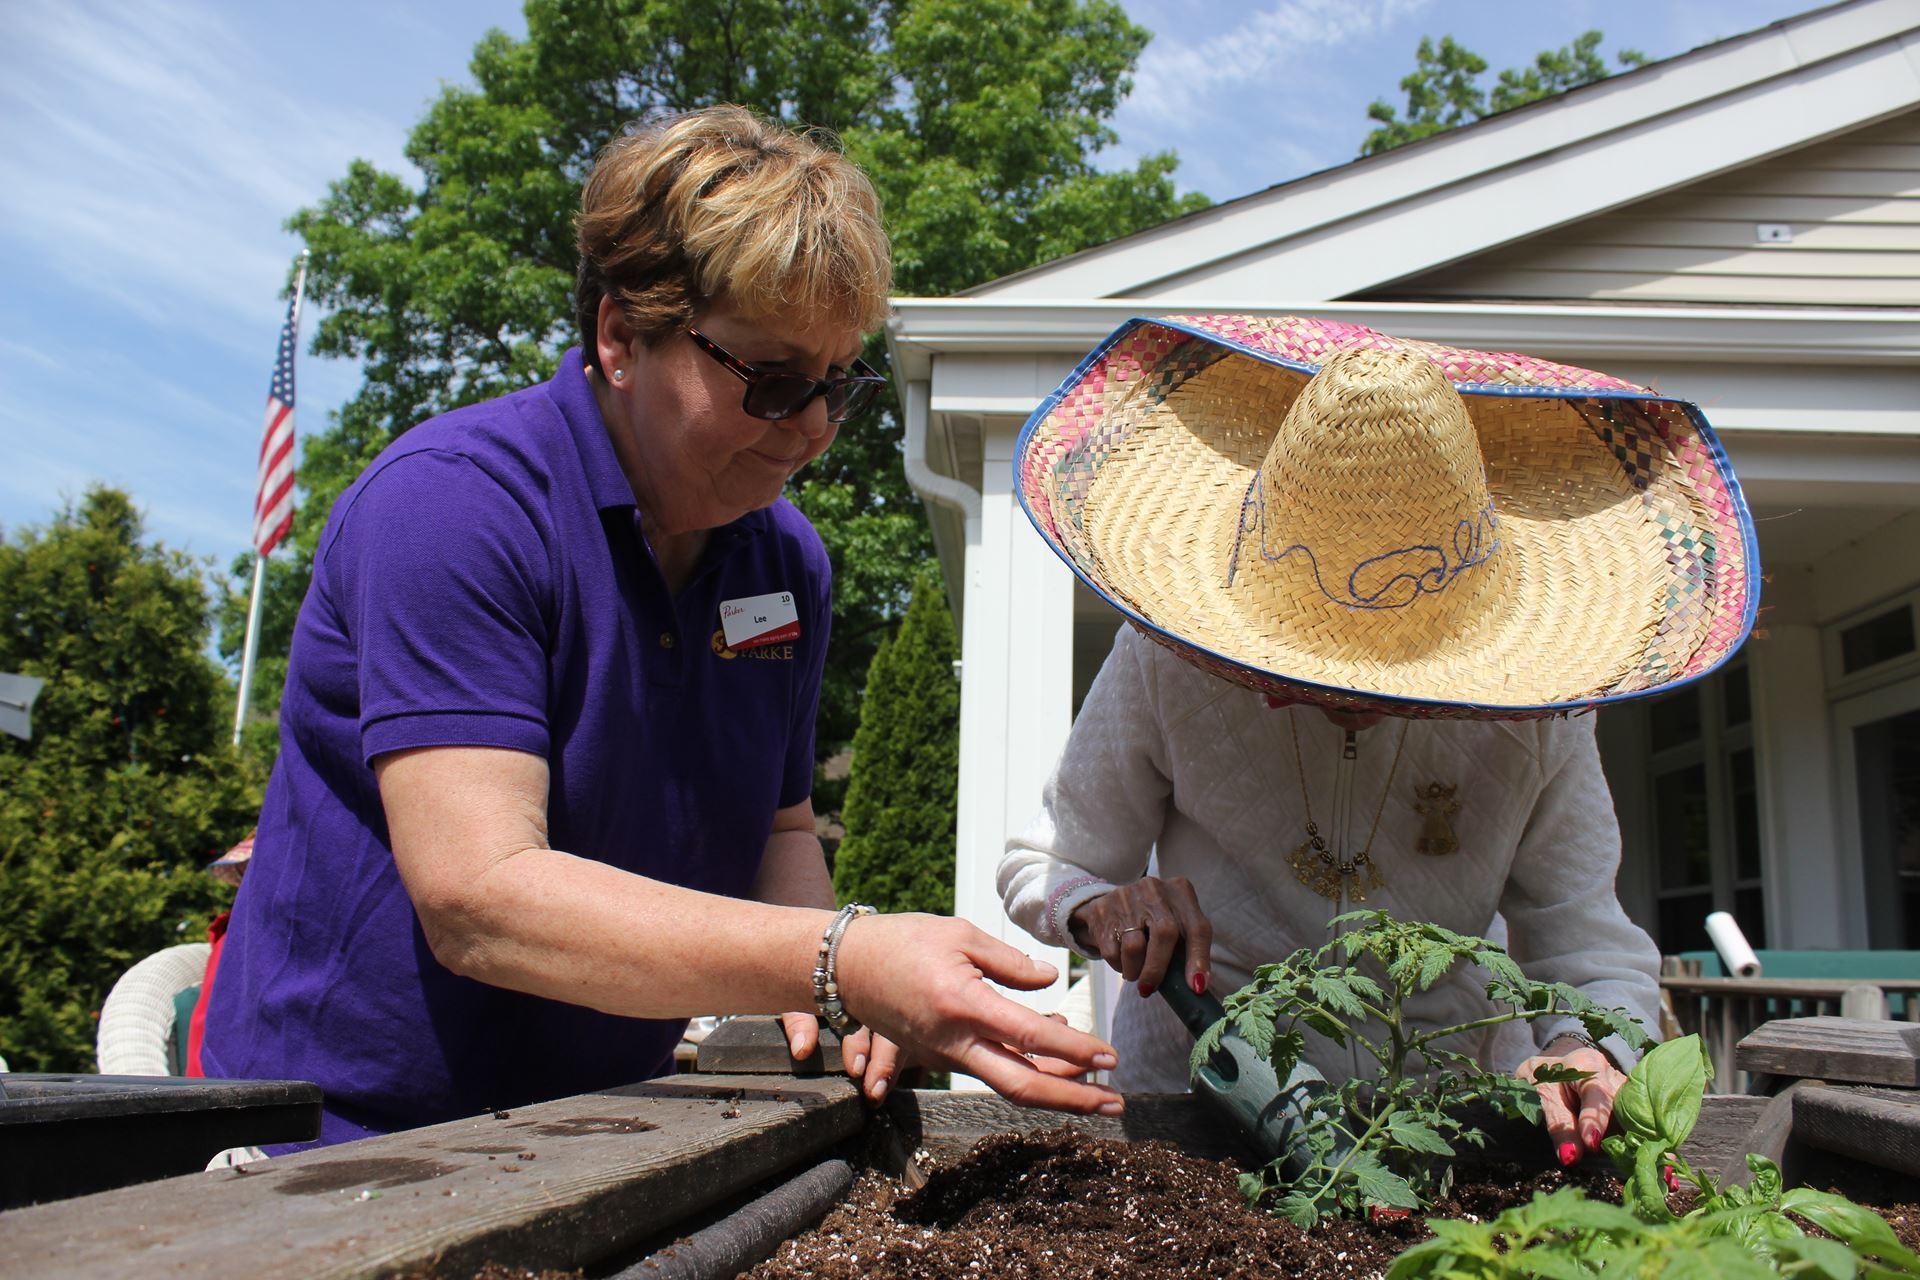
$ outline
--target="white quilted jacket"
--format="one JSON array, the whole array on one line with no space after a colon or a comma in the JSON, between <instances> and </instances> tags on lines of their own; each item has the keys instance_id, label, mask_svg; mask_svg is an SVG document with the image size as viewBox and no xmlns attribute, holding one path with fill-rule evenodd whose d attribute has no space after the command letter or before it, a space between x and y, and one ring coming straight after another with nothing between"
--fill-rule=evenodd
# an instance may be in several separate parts
<instances>
[{"instance_id":1,"label":"white quilted jacket","mask_svg":"<svg viewBox=\"0 0 1920 1280\"><path fill-rule=\"evenodd\" d=\"M1065 922L1079 904L1148 873L1188 877L1214 926L1213 990L1223 995L1248 981L1253 967L1327 940L1327 920L1357 904L1501 940L1531 978L1574 984L1597 1002L1625 1007L1657 1036L1658 954L1648 935L1627 918L1615 894L1621 842L1589 715L1529 721L1387 720L1353 735L1353 759L1343 759L1346 733L1309 706L1275 710L1259 695L1199 670L1125 626L1084 704L1034 821L1009 843L997 879L1009 916L1044 943L1073 947ZM1305 837L1301 784L1288 722L1298 726L1314 819L1336 854L1360 849L1379 804L1400 733L1407 736L1370 855L1387 883L1360 904L1326 899L1297 881L1287 856ZM1128 1090L1184 1090L1190 1037L1159 996L1144 1000L1127 987L1115 1012L1116 1086ZM1478 970L1457 972L1408 1006L1414 1022L1428 1027L1466 1022L1492 1011ZM1497 1069L1509 1070L1570 1025L1544 1022L1500 1027L1454 1047ZM1426 821L1415 808L1415 790L1436 782L1455 787L1457 852L1433 858L1414 851ZM1310 1036L1308 1057L1330 1080L1367 1073L1372 1059ZM1624 1066L1634 1057L1616 1037L1605 1045Z\"/></svg>"}]
</instances>

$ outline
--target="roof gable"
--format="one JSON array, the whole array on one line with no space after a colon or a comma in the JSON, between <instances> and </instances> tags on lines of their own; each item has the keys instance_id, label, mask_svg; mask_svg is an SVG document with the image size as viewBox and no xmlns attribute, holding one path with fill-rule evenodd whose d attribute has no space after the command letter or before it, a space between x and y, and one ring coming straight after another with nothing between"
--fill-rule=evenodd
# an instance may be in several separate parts
<instances>
[{"instance_id":1,"label":"roof gable","mask_svg":"<svg viewBox=\"0 0 1920 1280\"><path fill-rule=\"evenodd\" d=\"M1708 180L1371 290L1368 297L1403 299L1543 299L1848 306L1920 306L1920 109Z\"/></svg>"},{"instance_id":2,"label":"roof gable","mask_svg":"<svg viewBox=\"0 0 1920 1280\"><path fill-rule=\"evenodd\" d=\"M1263 191L968 291L993 300L1204 297L1213 303L1309 303L1353 296L1487 250L1697 183L1920 106L1920 9L1908 0L1852 0L1639 69L1413 144Z\"/></svg>"}]
</instances>

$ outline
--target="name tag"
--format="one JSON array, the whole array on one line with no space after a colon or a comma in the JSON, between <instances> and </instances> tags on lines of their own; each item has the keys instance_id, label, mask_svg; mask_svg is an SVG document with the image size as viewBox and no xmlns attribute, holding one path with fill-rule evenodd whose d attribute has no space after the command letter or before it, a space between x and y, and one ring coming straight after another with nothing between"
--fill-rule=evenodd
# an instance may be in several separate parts
<instances>
[{"instance_id":1,"label":"name tag","mask_svg":"<svg viewBox=\"0 0 1920 1280\"><path fill-rule=\"evenodd\" d=\"M759 596L725 601L721 604L721 624L727 646L736 651L797 639L800 635L796 602L791 592L777 592Z\"/></svg>"}]
</instances>

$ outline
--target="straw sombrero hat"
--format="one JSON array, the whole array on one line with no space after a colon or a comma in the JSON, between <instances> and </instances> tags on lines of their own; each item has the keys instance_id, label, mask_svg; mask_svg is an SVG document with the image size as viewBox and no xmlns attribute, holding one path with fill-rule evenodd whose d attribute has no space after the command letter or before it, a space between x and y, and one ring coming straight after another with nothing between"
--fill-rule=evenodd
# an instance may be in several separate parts
<instances>
[{"instance_id":1,"label":"straw sombrero hat","mask_svg":"<svg viewBox=\"0 0 1920 1280\"><path fill-rule=\"evenodd\" d=\"M1401 715L1507 717L1547 714L1661 691L1709 672L1735 652L1753 625L1758 570L1751 519L1722 448L1697 407L1605 375L1515 354L1489 354L1397 339L1352 324L1310 319L1212 315L1129 322L1100 345L1029 419L1015 453L1016 487L1035 526L1078 576L1150 636L1211 672L1273 694Z\"/></svg>"}]
</instances>

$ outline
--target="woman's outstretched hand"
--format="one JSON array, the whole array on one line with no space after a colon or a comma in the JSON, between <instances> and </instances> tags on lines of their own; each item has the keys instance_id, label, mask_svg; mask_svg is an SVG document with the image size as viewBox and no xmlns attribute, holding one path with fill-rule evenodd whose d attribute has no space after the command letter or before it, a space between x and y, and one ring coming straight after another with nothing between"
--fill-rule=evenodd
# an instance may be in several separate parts
<instances>
[{"instance_id":1,"label":"woman's outstretched hand","mask_svg":"<svg viewBox=\"0 0 1920 1280\"><path fill-rule=\"evenodd\" d=\"M1589 1074L1585 1080L1535 1085L1543 1105L1543 1121L1562 1165L1571 1166L1587 1154L1597 1152L1612 1120L1614 1100L1626 1077L1609 1055L1596 1046L1565 1036L1521 1064L1515 1074L1531 1082L1540 1066L1566 1066Z\"/></svg>"},{"instance_id":2,"label":"woman's outstretched hand","mask_svg":"<svg viewBox=\"0 0 1920 1280\"><path fill-rule=\"evenodd\" d=\"M1124 1104L1115 1090L1071 1078L1086 1072L1111 1069L1118 1062L1111 1046L992 991L989 981L1018 990L1039 990L1055 980L1057 971L962 920L902 913L856 918L845 928L838 957L838 986L849 1011L867 1027L865 1078L870 1098L879 1079L890 1081L900 1056L909 1055L915 1064L971 1074L1008 1099L1022 1105L1079 1113L1120 1114ZM862 1052L858 1032L843 1047L843 1054ZM875 1076L882 1052L895 1054L883 1075Z\"/></svg>"}]
</instances>

